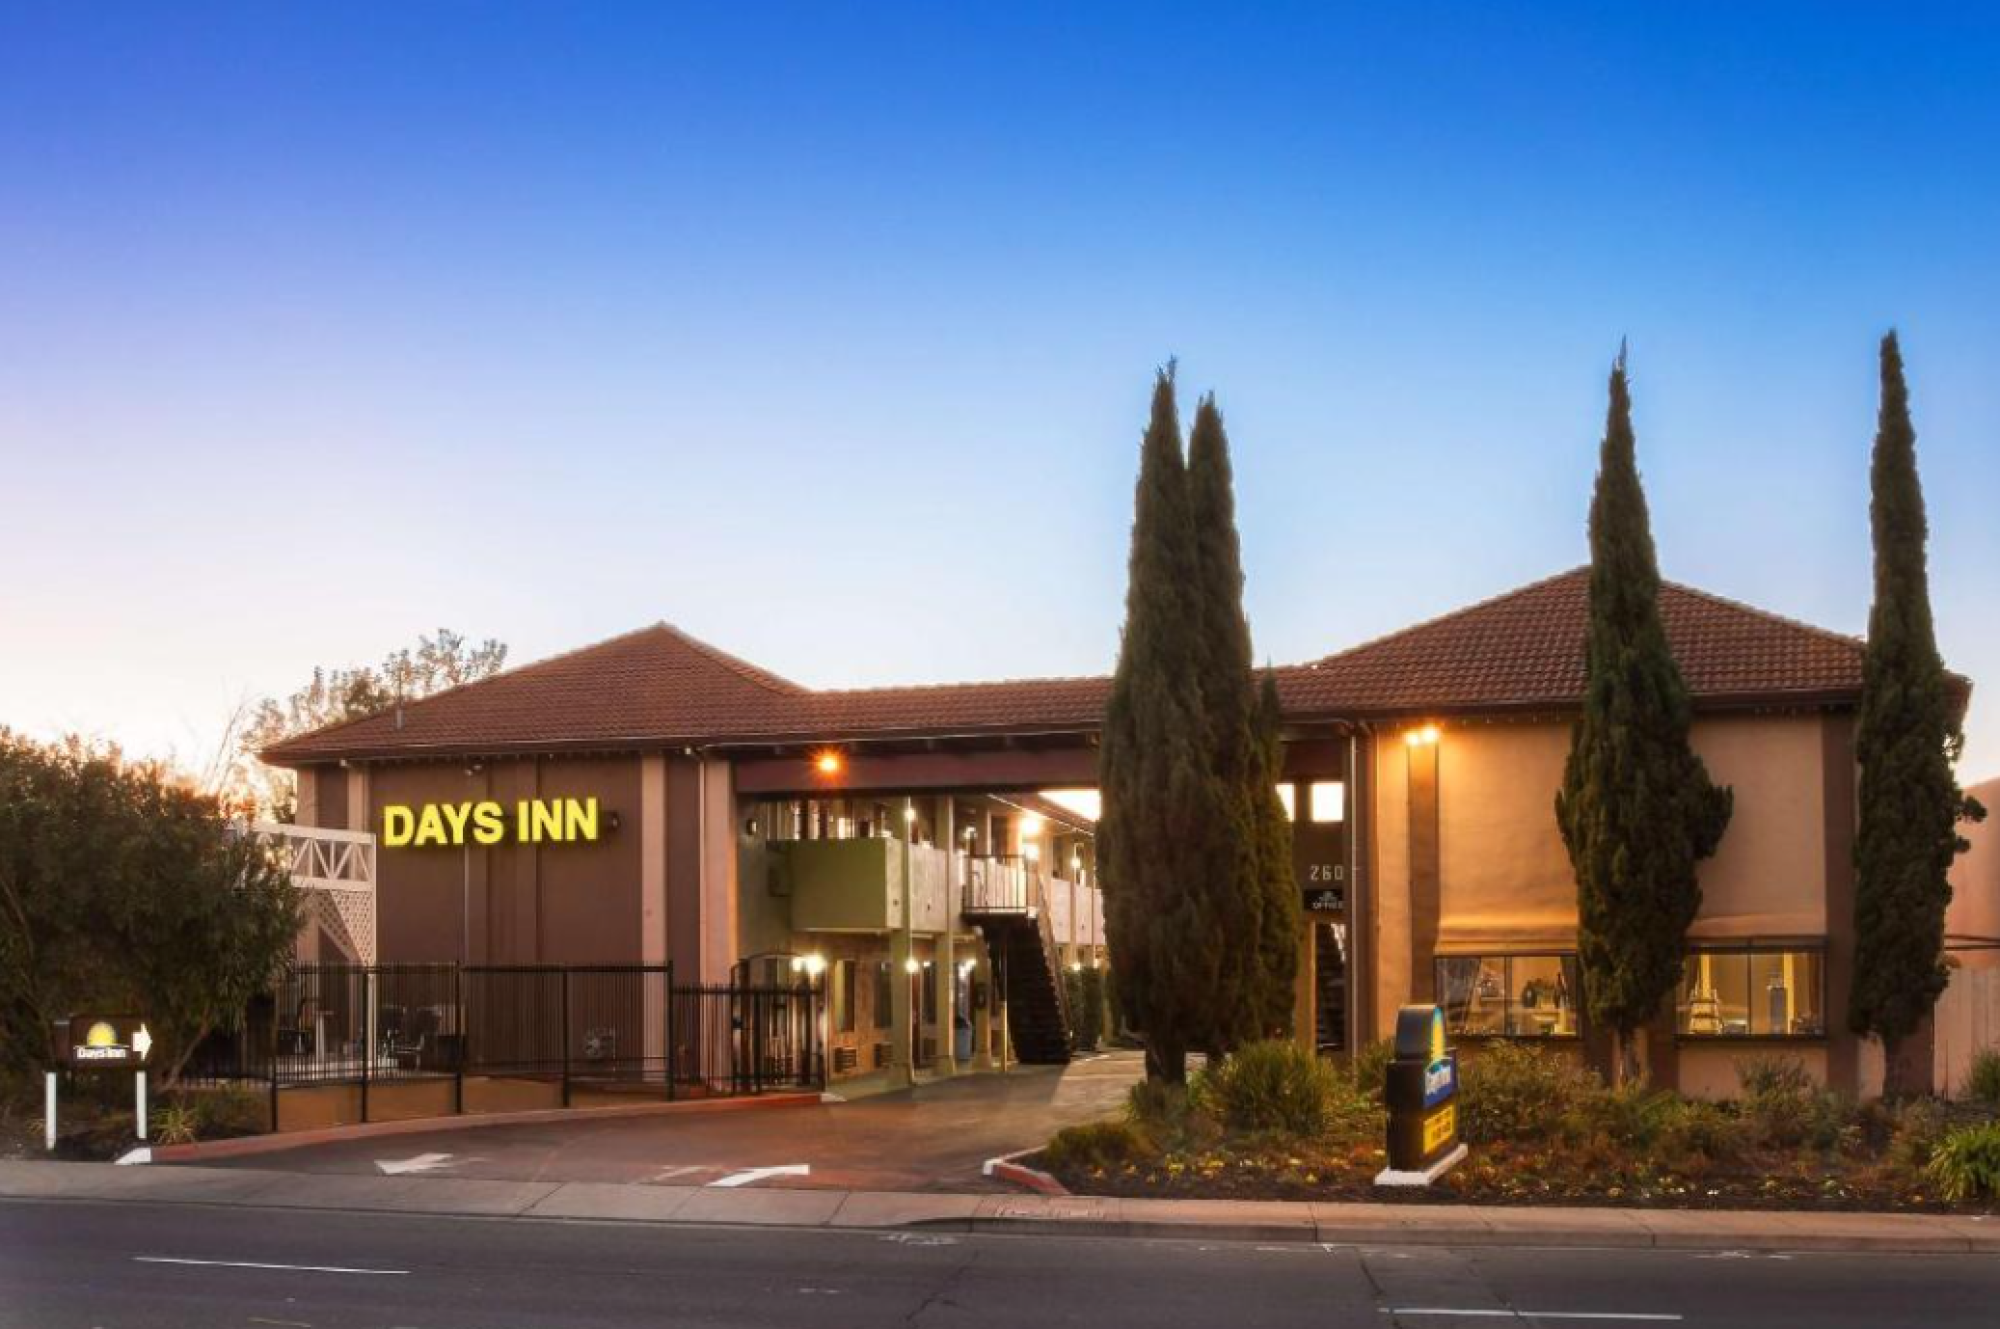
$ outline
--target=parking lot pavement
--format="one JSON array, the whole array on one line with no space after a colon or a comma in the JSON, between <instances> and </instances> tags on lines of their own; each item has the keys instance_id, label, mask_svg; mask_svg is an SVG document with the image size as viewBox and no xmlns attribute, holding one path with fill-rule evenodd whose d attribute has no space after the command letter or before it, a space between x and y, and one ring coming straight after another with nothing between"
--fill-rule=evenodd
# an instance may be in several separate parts
<instances>
[{"instance_id":1,"label":"parking lot pavement","mask_svg":"<svg viewBox=\"0 0 2000 1329\"><path fill-rule=\"evenodd\" d=\"M1005 1074L965 1075L912 1089L844 1102L739 1112L593 1120L585 1116L553 1122L457 1129L319 1144L240 1160L239 1166L311 1173L434 1176L523 1181L587 1181L641 1185L798 1187L854 1190L959 1192L1008 1189L980 1175L985 1159L1041 1144L1056 1128L1113 1113L1144 1069L1137 1053L1118 1052L1057 1068L1018 1068ZM229 1160L212 1160L202 1166L232 1166Z\"/></svg>"}]
</instances>

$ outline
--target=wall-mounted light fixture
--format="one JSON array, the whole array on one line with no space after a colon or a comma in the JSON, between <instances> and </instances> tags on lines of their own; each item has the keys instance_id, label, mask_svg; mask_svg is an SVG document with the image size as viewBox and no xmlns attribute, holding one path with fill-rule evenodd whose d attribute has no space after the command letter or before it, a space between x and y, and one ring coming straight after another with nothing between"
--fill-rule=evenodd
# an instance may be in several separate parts
<instances>
[{"instance_id":1,"label":"wall-mounted light fixture","mask_svg":"<svg viewBox=\"0 0 2000 1329\"><path fill-rule=\"evenodd\" d=\"M1428 746L1437 744L1441 735L1439 727L1434 724L1427 724L1423 726L1406 731L1405 740L1410 747Z\"/></svg>"},{"instance_id":2,"label":"wall-mounted light fixture","mask_svg":"<svg viewBox=\"0 0 2000 1329\"><path fill-rule=\"evenodd\" d=\"M813 755L812 767L819 775L831 777L840 774L844 766L844 760L839 752L827 748Z\"/></svg>"}]
</instances>

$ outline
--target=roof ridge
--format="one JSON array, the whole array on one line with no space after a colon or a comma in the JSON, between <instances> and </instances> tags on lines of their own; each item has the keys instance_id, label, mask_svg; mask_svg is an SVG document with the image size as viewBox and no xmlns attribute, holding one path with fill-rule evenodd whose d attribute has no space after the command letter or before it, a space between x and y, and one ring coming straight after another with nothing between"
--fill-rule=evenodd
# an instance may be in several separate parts
<instances>
[{"instance_id":1,"label":"roof ridge","mask_svg":"<svg viewBox=\"0 0 2000 1329\"><path fill-rule=\"evenodd\" d=\"M665 632L718 664L777 693L789 688L793 694L805 694L805 689L715 648L662 619L591 642L416 698L400 698L378 710L293 735L263 749L261 753L278 753L301 740L327 737L376 720L398 708L407 710L427 706L464 692L503 680L511 680L539 673L549 667L592 652L656 632ZM754 677L761 672L766 678Z\"/></svg>"},{"instance_id":2,"label":"roof ridge","mask_svg":"<svg viewBox=\"0 0 2000 1329\"><path fill-rule=\"evenodd\" d=\"M1320 666L1437 626L1515 598L1521 595L1588 572L1586 563L1537 579L1420 621L1293 666L1277 666L1316 671Z\"/></svg>"},{"instance_id":3,"label":"roof ridge","mask_svg":"<svg viewBox=\"0 0 2000 1329\"><path fill-rule=\"evenodd\" d=\"M862 687L811 689L807 694L816 698L860 697L896 693L993 688L1034 685L1097 682L1109 681L1114 675L1108 673L1027 676L992 679L873 685Z\"/></svg>"},{"instance_id":4,"label":"roof ridge","mask_svg":"<svg viewBox=\"0 0 2000 1329\"><path fill-rule=\"evenodd\" d=\"M664 620L660 620L653 625L670 633L682 642L707 658L752 683L776 693L795 696L812 695L813 690L715 646Z\"/></svg>"},{"instance_id":5,"label":"roof ridge","mask_svg":"<svg viewBox=\"0 0 2000 1329\"><path fill-rule=\"evenodd\" d=\"M1846 634L1707 590L1662 577L1662 585L1705 601L1746 613L1754 617L1815 635L1841 645L1865 651L1866 647L1865 637Z\"/></svg>"}]
</instances>

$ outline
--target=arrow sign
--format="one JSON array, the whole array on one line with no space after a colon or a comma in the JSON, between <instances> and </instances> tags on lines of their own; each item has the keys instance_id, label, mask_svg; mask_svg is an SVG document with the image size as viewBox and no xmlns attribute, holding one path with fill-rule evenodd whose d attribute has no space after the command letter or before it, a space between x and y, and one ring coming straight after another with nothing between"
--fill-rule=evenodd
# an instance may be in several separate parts
<instances>
[{"instance_id":1,"label":"arrow sign","mask_svg":"<svg viewBox=\"0 0 2000 1329\"><path fill-rule=\"evenodd\" d=\"M810 1165L787 1165L780 1166L745 1169L709 1183L709 1187L728 1188L746 1186L765 1179L781 1176L805 1176L810 1174Z\"/></svg>"},{"instance_id":2,"label":"arrow sign","mask_svg":"<svg viewBox=\"0 0 2000 1329\"><path fill-rule=\"evenodd\" d=\"M146 1059L153 1043L153 1039L143 1021L132 1037L131 1044L134 1051L142 1061Z\"/></svg>"},{"instance_id":3,"label":"arrow sign","mask_svg":"<svg viewBox=\"0 0 2000 1329\"><path fill-rule=\"evenodd\" d=\"M448 1165L454 1156L446 1153L424 1153L405 1160L377 1160L376 1165L385 1175L396 1175L425 1172L438 1169Z\"/></svg>"}]
</instances>

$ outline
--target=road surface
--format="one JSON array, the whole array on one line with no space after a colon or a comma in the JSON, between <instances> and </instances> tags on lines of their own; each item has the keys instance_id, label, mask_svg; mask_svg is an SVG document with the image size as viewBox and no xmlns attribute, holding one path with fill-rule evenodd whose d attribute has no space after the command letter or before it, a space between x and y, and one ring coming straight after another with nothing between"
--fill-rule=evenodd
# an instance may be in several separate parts
<instances>
[{"instance_id":1,"label":"road surface","mask_svg":"<svg viewBox=\"0 0 2000 1329\"><path fill-rule=\"evenodd\" d=\"M949 1326L1206 1328L1465 1329L1501 1324L1839 1329L1900 1325L1992 1327L2000 1300L2000 1259L1985 1256L1735 1255L1648 1251L1322 1247L931 1233L645 1226L122 1204L0 1201L0 1329L624 1329L803 1329Z\"/></svg>"}]
</instances>

